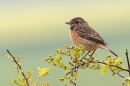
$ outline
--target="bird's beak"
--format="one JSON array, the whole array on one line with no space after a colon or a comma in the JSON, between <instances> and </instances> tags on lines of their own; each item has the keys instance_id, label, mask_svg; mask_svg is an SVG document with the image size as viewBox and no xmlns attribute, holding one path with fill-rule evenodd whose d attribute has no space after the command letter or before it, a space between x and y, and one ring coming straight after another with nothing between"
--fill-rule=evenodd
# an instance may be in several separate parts
<instances>
[{"instance_id":1,"label":"bird's beak","mask_svg":"<svg viewBox=\"0 0 130 86\"><path fill-rule=\"evenodd\" d=\"M70 26L70 22L65 22L65 24L69 24Z\"/></svg>"}]
</instances>

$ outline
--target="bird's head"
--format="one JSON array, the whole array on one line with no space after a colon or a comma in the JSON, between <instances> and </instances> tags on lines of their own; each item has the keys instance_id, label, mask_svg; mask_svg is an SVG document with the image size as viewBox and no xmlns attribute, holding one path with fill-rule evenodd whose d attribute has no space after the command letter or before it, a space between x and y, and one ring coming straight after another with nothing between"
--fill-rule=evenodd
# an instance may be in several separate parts
<instances>
[{"instance_id":1,"label":"bird's head","mask_svg":"<svg viewBox=\"0 0 130 86\"><path fill-rule=\"evenodd\" d=\"M66 22L66 24L73 25L77 25L85 23L88 23L82 18L80 17L76 17L72 19L71 18L70 22Z\"/></svg>"}]
</instances>

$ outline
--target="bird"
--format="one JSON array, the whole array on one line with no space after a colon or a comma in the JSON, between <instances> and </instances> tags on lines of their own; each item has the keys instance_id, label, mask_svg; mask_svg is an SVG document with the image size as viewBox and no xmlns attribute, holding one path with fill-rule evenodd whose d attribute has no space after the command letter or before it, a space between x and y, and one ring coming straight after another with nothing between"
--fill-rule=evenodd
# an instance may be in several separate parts
<instances>
[{"instance_id":1,"label":"bird","mask_svg":"<svg viewBox=\"0 0 130 86\"><path fill-rule=\"evenodd\" d=\"M91 27L90 26L87 22L88 21L86 21L81 17L76 17L72 19L71 18L70 22L64 22L69 25L70 25L70 38L73 43L76 47L79 47L81 45L85 48L83 49L89 52L87 54L91 52L92 50L93 52L92 54L99 48L110 51L110 52L116 56L117 57L119 56L111 50L108 46L108 45L104 40L99 34L98 32L97 32Z\"/></svg>"}]
</instances>

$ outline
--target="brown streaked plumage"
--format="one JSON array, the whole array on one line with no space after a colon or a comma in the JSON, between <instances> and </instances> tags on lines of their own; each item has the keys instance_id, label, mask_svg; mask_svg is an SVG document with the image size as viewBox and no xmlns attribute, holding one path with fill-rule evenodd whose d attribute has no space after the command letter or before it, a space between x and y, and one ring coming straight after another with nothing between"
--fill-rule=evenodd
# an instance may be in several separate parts
<instances>
[{"instance_id":1,"label":"brown streaked plumage","mask_svg":"<svg viewBox=\"0 0 130 86\"><path fill-rule=\"evenodd\" d=\"M86 21L82 18L81 17L78 17L71 19L70 22L66 22L67 25L68 23L71 27L70 28L70 37L75 46L77 46L77 47L81 45L83 45L85 50L90 51L91 51L95 50L99 48L104 49L109 51L113 54L118 57L118 55L116 54L111 50L107 47L107 43L105 43L105 42L101 36L91 27L90 27Z\"/></svg>"}]
</instances>

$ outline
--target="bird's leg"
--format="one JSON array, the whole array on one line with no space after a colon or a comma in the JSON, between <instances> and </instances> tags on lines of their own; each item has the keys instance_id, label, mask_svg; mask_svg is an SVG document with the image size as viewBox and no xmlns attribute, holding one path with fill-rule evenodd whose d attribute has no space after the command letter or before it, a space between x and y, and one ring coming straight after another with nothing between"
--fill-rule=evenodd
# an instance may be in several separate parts
<instances>
[{"instance_id":1,"label":"bird's leg","mask_svg":"<svg viewBox=\"0 0 130 86\"><path fill-rule=\"evenodd\" d=\"M82 58L80 61L82 62L82 61L90 52L89 50ZM91 61L94 59L92 57L96 50L94 50L90 56Z\"/></svg>"},{"instance_id":2,"label":"bird's leg","mask_svg":"<svg viewBox=\"0 0 130 86\"><path fill-rule=\"evenodd\" d=\"M82 61L90 52L89 50L80 60L81 63ZM77 67L78 69L80 65L78 65Z\"/></svg>"},{"instance_id":3,"label":"bird's leg","mask_svg":"<svg viewBox=\"0 0 130 86\"><path fill-rule=\"evenodd\" d=\"M94 50L90 56L90 62L91 62L95 59L92 57L96 50Z\"/></svg>"},{"instance_id":4,"label":"bird's leg","mask_svg":"<svg viewBox=\"0 0 130 86\"><path fill-rule=\"evenodd\" d=\"M80 61L82 61L90 52L89 50L82 58Z\"/></svg>"},{"instance_id":5,"label":"bird's leg","mask_svg":"<svg viewBox=\"0 0 130 86\"><path fill-rule=\"evenodd\" d=\"M82 61L90 52L89 50L80 60L81 63ZM79 63L76 68L78 69L80 67Z\"/></svg>"},{"instance_id":6,"label":"bird's leg","mask_svg":"<svg viewBox=\"0 0 130 86\"><path fill-rule=\"evenodd\" d=\"M94 50L90 56L91 59L96 50Z\"/></svg>"},{"instance_id":7,"label":"bird's leg","mask_svg":"<svg viewBox=\"0 0 130 86\"><path fill-rule=\"evenodd\" d=\"M80 67L79 63L78 65L69 72L65 75L67 75L71 73L72 75L74 71ZM80 60L82 63L82 61L90 52L89 50ZM96 50L94 50L90 57L91 58L94 53Z\"/></svg>"}]
</instances>

